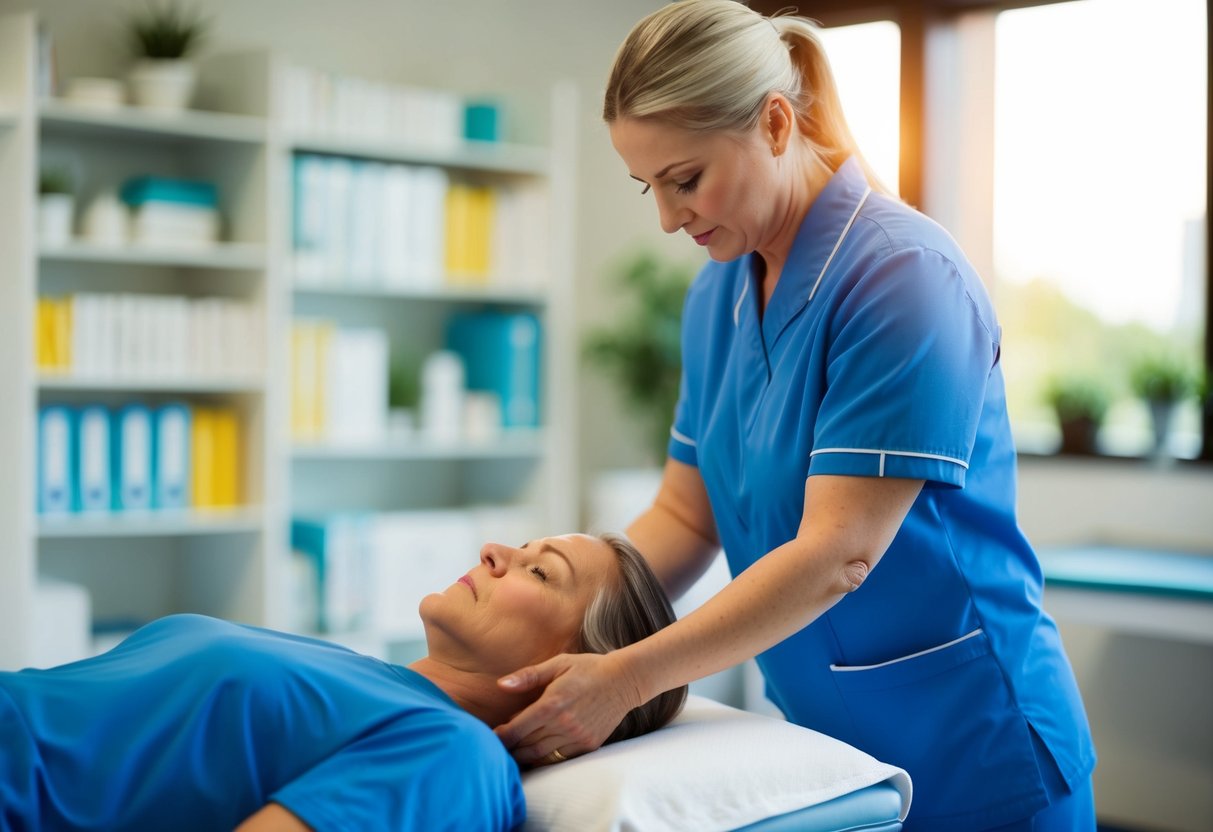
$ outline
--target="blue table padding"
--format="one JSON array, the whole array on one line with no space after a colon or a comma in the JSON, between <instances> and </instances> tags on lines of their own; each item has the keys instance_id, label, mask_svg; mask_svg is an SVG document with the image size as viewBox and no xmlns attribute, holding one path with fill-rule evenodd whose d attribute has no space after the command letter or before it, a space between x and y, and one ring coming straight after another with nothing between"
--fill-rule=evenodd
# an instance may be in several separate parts
<instances>
[{"instance_id":1,"label":"blue table padding","mask_svg":"<svg viewBox=\"0 0 1213 832\"><path fill-rule=\"evenodd\" d=\"M861 832L895 832L903 827L898 818L901 808L901 797L896 788L887 782L881 782L822 803L792 812L768 818L746 826L735 832Z\"/></svg>"},{"instance_id":2,"label":"blue table padding","mask_svg":"<svg viewBox=\"0 0 1213 832\"><path fill-rule=\"evenodd\" d=\"M1213 556L1104 546L1042 548L1039 553L1045 578L1048 585L1189 598L1204 601L1213 601Z\"/></svg>"}]
</instances>

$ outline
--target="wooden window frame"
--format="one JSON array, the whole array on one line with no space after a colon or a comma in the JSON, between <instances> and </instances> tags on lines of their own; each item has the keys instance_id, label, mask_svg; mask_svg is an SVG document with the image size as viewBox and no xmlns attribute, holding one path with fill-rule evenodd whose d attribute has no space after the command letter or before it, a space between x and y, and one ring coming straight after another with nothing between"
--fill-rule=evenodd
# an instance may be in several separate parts
<instances>
[{"instance_id":1,"label":"wooden window frame","mask_svg":"<svg viewBox=\"0 0 1213 832\"><path fill-rule=\"evenodd\" d=\"M849 0L811 0L795 7L784 0L752 0L747 5L768 16L787 9L811 18L826 26L839 26L886 20L897 23L901 31L899 193L908 204L922 206L924 189L923 173L925 153L924 138L925 114L926 44L928 29L933 25L965 13L984 9L994 11L1055 4L1071 0L888 0L866 3ZM1213 245L1213 143L1208 140L1213 131L1213 84L1209 84L1207 93L1206 162L1205 318L1204 361L1206 372L1213 373L1213 255L1210 250ZM1213 462L1213 403L1206 401L1202 410L1202 445L1198 459ZM1206 13L1206 44L1213 42L1213 14ZM1149 5L1143 1L1141 11L1142 20L1149 18Z\"/></svg>"}]
</instances>

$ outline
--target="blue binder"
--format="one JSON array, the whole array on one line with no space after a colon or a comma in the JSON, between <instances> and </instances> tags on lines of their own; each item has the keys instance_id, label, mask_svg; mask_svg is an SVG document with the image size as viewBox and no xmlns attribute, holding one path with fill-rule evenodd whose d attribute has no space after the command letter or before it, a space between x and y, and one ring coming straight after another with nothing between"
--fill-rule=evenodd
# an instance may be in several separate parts
<instances>
[{"instance_id":1,"label":"blue binder","mask_svg":"<svg viewBox=\"0 0 1213 832\"><path fill-rule=\"evenodd\" d=\"M109 512L113 506L111 483L112 476L111 453L111 414L105 406L91 405L81 408L76 421L76 465L77 507L84 512Z\"/></svg>"},{"instance_id":2,"label":"blue binder","mask_svg":"<svg viewBox=\"0 0 1213 832\"><path fill-rule=\"evenodd\" d=\"M182 509L190 504L190 493L191 469L190 464L191 436L190 411L187 405L173 402L156 409L153 414L153 507L161 509Z\"/></svg>"},{"instance_id":3,"label":"blue binder","mask_svg":"<svg viewBox=\"0 0 1213 832\"><path fill-rule=\"evenodd\" d=\"M535 314L486 311L455 314L449 323L447 335L448 347L462 356L466 369L467 389L497 393L501 400L503 428L533 428L539 425L541 326Z\"/></svg>"},{"instance_id":4,"label":"blue binder","mask_svg":"<svg viewBox=\"0 0 1213 832\"><path fill-rule=\"evenodd\" d=\"M152 508L152 463L153 449L152 436L153 428L151 414L147 407L136 404L125 406L117 412L113 427L113 456L115 508L122 510L142 510Z\"/></svg>"},{"instance_id":5,"label":"blue binder","mask_svg":"<svg viewBox=\"0 0 1213 832\"><path fill-rule=\"evenodd\" d=\"M43 514L65 514L71 512L73 507L73 483L74 451L72 438L74 413L71 408L59 405L49 405L39 410L37 462L38 488L38 511Z\"/></svg>"}]
</instances>

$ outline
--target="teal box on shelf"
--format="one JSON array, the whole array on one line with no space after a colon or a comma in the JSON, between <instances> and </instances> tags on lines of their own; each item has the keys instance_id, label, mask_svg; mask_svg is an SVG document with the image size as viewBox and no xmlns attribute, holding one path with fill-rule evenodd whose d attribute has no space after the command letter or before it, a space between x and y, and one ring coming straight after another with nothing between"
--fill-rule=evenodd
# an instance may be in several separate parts
<instances>
[{"instance_id":1,"label":"teal box on shelf","mask_svg":"<svg viewBox=\"0 0 1213 832\"><path fill-rule=\"evenodd\" d=\"M139 176L126 181L123 185L120 193L122 200L133 207L137 207L149 202L163 202L202 208L214 208L217 204L217 191L213 184L205 182L149 176Z\"/></svg>"},{"instance_id":2,"label":"teal box on shelf","mask_svg":"<svg viewBox=\"0 0 1213 832\"><path fill-rule=\"evenodd\" d=\"M529 313L509 313L497 311L459 313L454 315L448 324L447 346L462 357L466 368L467 389L494 393L499 396L502 413L502 428L535 428L540 424L541 325L536 315Z\"/></svg>"},{"instance_id":3,"label":"teal box on shelf","mask_svg":"<svg viewBox=\"0 0 1213 832\"><path fill-rule=\"evenodd\" d=\"M466 139L476 141L496 142L501 140L501 108L498 103L490 101L472 101L465 104L464 134Z\"/></svg>"}]
</instances>

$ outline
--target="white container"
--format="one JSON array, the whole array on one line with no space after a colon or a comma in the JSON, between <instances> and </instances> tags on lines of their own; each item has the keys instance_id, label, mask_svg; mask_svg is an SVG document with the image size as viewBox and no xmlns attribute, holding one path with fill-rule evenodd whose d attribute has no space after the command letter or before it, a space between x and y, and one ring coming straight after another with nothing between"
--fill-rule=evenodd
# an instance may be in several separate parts
<instances>
[{"instance_id":1,"label":"white container","mask_svg":"<svg viewBox=\"0 0 1213 832\"><path fill-rule=\"evenodd\" d=\"M100 77L77 77L69 80L64 98L72 103L98 110L117 110L124 105L125 89L121 81L116 79Z\"/></svg>"},{"instance_id":2,"label":"white container","mask_svg":"<svg viewBox=\"0 0 1213 832\"><path fill-rule=\"evenodd\" d=\"M39 197L39 238L43 245L64 245L71 241L74 198L69 194L44 194Z\"/></svg>"},{"instance_id":3,"label":"white container","mask_svg":"<svg viewBox=\"0 0 1213 832\"><path fill-rule=\"evenodd\" d=\"M437 442L456 442L461 438L465 391L465 369L461 357L456 353L444 350L431 353L424 362L422 373L421 396L422 430L426 439Z\"/></svg>"},{"instance_id":4,"label":"white container","mask_svg":"<svg viewBox=\"0 0 1213 832\"><path fill-rule=\"evenodd\" d=\"M114 192L105 192L94 198L84 213L81 225L82 237L91 243L104 246L123 246L128 242L130 218L127 207Z\"/></svg>"},{"instance_id":5,"label":"white container","mask_svg":"<svg viewBox=\"0 0 1213 832\"><path fill-rule=\"evenodd\" d=\"M128 78L133 103L144 108L165 112L178 112L189 107L196 81L196 67L186 60L145 59L136 64Z\"/></svg>"}]
</instances>

